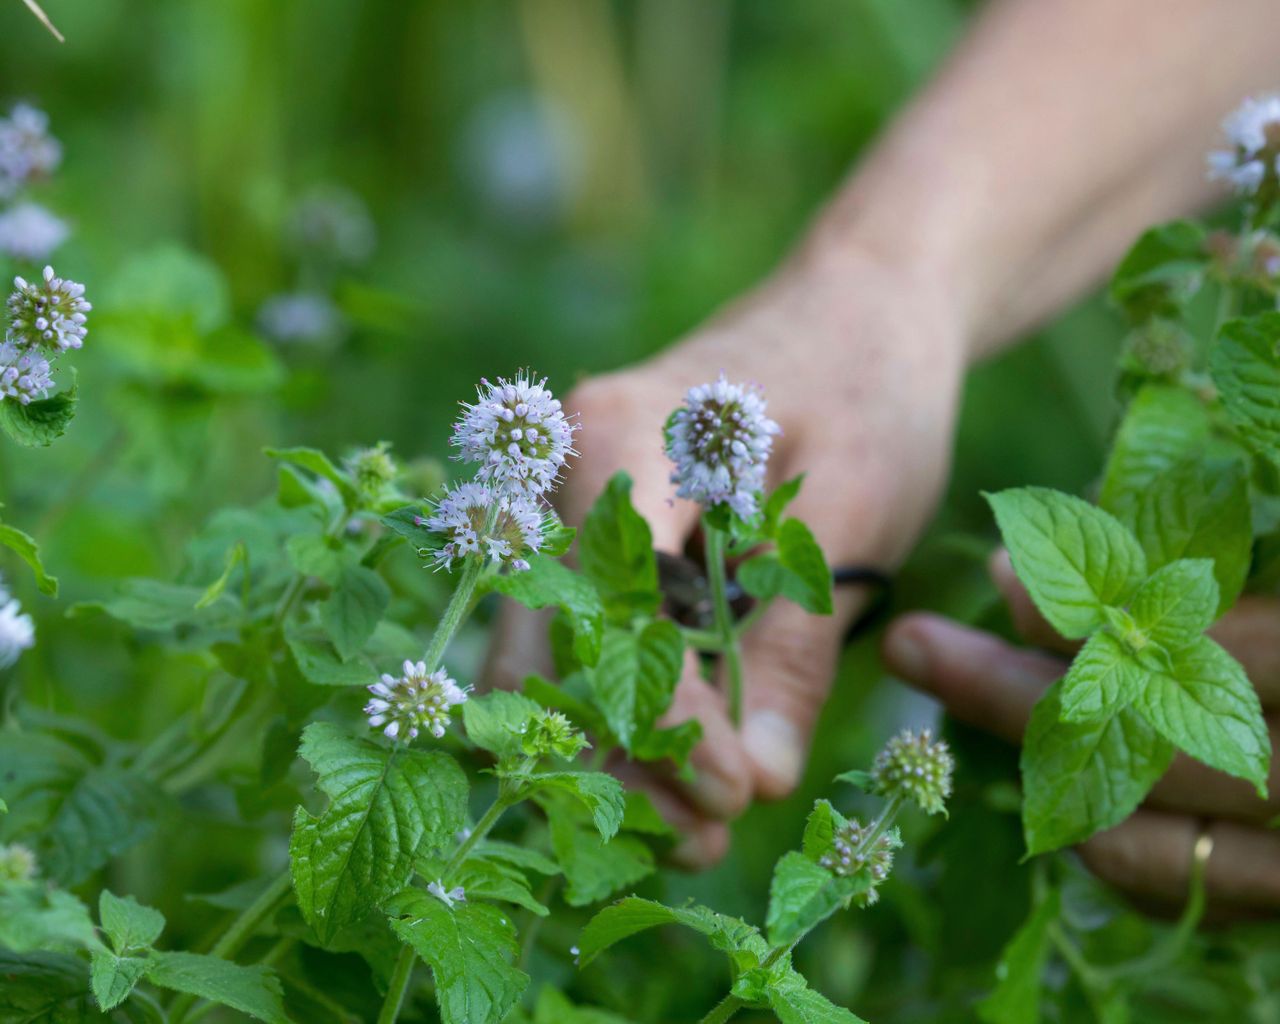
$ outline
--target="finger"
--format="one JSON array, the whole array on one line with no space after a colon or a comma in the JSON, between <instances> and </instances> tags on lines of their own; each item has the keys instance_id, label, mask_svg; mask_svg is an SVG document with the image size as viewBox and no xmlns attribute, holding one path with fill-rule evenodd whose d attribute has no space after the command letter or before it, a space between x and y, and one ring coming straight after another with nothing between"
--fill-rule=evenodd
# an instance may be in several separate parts
<instances>
[{"instance_id":1,"label":"finger","mask_svg":"<svg viewBox=\"0 0 1280 1024\"><path fill-rule=\"evenodd\" d=\"M1268 786L1269 799L1259 799L1252 785L1180 754L1176 757L1167 773L1153 788L1147 800L1150 806L1183 814L1232 819L1246 823L1265 824L1280 814L1280 762L1272 761ZM1280 737L1272 724L1270 730L1272 749L1280 749Z\"/></svg>"},{"instance_id":2,"label":"finger","mask_svg":"<svg viewBox=\"0 0 1280 1024\"><path fill-rule=\"evenodd\" d=\"M1101 879L1140 897L1174 905L1185 903L1201 825L1196 818L1141 809L1121 825L1093 837L1078 849L1086 865ZM1206 867L1206 891L1211 900L1233 906L1263 909L1280 909L1280 836L1228 821L1214 821L1207 832L1214 842Z\"/></svg>"},{"instance_id":3,"label":"finger","mask_svg":"<svg viewBox=\"0 0 1280 1024\"><path fill-rule=\"evenodd\" d=\"M650 525L655 549L679 555L697 522L698 507L690 502L671 502L670 464L663 451L662 425L683 394L663 378L641 369L594 378L575 388L565 400L565 409L577 413L583 428L575 437L581 455L568 472L557 502L567 523L578 526L615 472L625 469L633 480L631 503Z\"/></svg>"},{"instance_id":4,"label":"finger","mask_svg":"<svg viewBox=\"0 0 1280 1024\"><path fill-rule=\"evenodd\" d=\"M1280 708L1280 598L1258 595L1244 595L1236 604L1209 632L1241 662L1265 707Z\"/></svg>"},{"instance_id":5,"label":"finger","mask_svg":"<svg viewBox=\"0 0 1280 1024\"><path fill-rule=\"evenodd\" d=\"M990 731L1013 743L1020 743L1033 706L1047 687L1064 673L1065 664L1061 659L1036 651L1017 648L992 635L957 624L939 615L916 613L896 619L885 635L882 652L887 666L894 675L938 698L957 718Z\"/></svg>"},{"instance_id":6,"label":"finger","mask_svg":"<svg viewBox=\"0 0 1280 1024\"><path fill-rule=\"evenodd\" d=\"M1080 647L1079 642L1065 639L1052 627L1032 601L1030 594L1015 573L1009 554L1004 548L999 548L991 556L988 566L991 577L1007 606L1015 628L1019 634L1028 644L1048 650L1072 653Z\"/></svg>"}]
</instances>

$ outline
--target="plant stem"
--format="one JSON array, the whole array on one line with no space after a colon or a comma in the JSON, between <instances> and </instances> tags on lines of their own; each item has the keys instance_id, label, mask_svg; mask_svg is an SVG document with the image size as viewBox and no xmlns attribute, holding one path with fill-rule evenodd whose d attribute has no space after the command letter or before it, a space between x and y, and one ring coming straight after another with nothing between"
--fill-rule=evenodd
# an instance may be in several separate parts
<instances>
[{"instance_id":1,"label":"plant stem","mask_svg":"<svg viewBox=\"0 0 1280 1024\"><path fill-rule=\"evenodd\" d=\"M722 1024L736 1015L737 1011L745 1005L743 1001L734 995L728 995L701 1019L700 1024Z\"/></svg>"},{"instance_id":2,"label":"plant stem","mask_svg":"<svg viewBox=\"0 0 1280 1024\"><path fill-rule=\"evenodd\" d=\"M447 647L470 610L472 598L484 568L484 561L476 556L465 560L457 586L432 637L424 656L427 672L432 672L438 667Z\"/></svg>"},{"instance_id":3,"label":"plant stem","mask_svg":"<svg viewBox=\"0 0 1280 1024\"><path fill-rule=\"evenodd\" d=\"M210 951L210 955L224 959L231 960L251 937L261 923L287 895L291 884L291 874L286 870L247 908L239 915ZM175 1001L169 1013L169 1020L174 1024L179 1024L197 998L189 994L181 994Z\"/></svg>"},{"instance_id":4,"label":"plant stem","mask_svg":"<svg viewBox=\"0 0 1280 1024\"><path fill-rule=\"evenodd\" d=\"M510 796L500 793L495 800L468 835L458 846L442 870L442 883L447 885L453 872L462 864L473 849L488 833L508 807L514 802Z\"/></svg>"},{"instance_id":5,"label":"plant stem","mask_svg":"<svg viewBox=\"0 0 1280 1024\"><path fill-rule=\"evenodd\" d=\"M714 604L715 626L720 636L727 680L727 693L730 718L735 727L740 724L741 716L743 678L740 642L728 596L725 556L725 533L709 523L704 516L704 538L707 573Z\"/></svg>"},{"instance_id":6,"label":"plant stem","mask_svg":"<svg viewBox=\"0 0 1280 1024\"><path fill-rule=\"evenodd\" d=\"M397 959L385 999L377 1020L377 1024L394 1024L397 1018L406 994L416 959L416 954L413 948L406 944L402 949Z\"/></svg>"}]
</instances>

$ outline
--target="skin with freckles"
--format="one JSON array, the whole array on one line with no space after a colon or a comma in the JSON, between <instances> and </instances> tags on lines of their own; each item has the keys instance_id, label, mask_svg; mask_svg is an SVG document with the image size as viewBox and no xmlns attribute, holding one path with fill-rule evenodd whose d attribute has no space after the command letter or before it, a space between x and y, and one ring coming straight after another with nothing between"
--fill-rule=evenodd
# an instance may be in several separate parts
<instances>
[{"instance_id":1,"label":"skin with freckles","mask_svg":"<svg viewBox=\"0 0 1280 1024\"><path fill-rule=\"evenodd\" d=\"M1215 841L1205 882L1211 902L1222 911L1280 910L1280 835L1266 829L1280 811L1280 767L1273 762L1269 800L1259 799L1251 786L1180 754L1141 808L1124 823L1087 841L1079 849L1084 862L1099 876L1144 901L1175 908L1185 900L1194 842L1206 826ZM988 730L1010 743L1019 743L1036 699L1066 671L1067 656L1076 646L1057 635L1039 613L1013 572L1006 553L1000 551L992 560L992 574L1022 638L1041 649L1018 648L997 637L930 614L908 614L895 622L884 639L884 656L889 670L937 698L958 718ZM1247 595L1209 631L1243 664L1267 712L1274 744L1280 734L1280 598Z\"/></svg>"},{"instance_id":2,"label":"skin with freckles","mask_svg":"<svg viewBox=\"0 0 1280 1024\"><path fill-rule=\"evenodd\" d=\"M660 356L635 368L588 380L565 399L565 408L581 414L580 459L558 497L564 519L575 525L614 470L626 469L635 480L633 501L652 526L657 549L679 554L696 541L697 507L672 498L660 427L689 387L726 376L764 386L771 416L782 426L769 467L770 486L803 472L808 478L793 512L811 526L832 564L866 564L890 570L904 558L933 511L947 474L960 385L969 363L1008 344L1106 274L1140 230L1210 199L1202 155L1216 141L1218 120L1248 93L1275 86L1280 7L1271 0L1236 0L1229 14L1214 0L993 0L934 80L912 101L823 210L791 254L764 281ZM809 739L829 688L842 637L865 597L855 589L840 588L835 615L817 619L780 600L745 639L745 721L740 735L729 725L721 693L688 665L668 721L699 718L706 736L692 758L697 779L690 786L659 773L642 778L662 810L687 836L678 854L690 866L711 864L728 846L727 823L752 800L786 796L804 772ZM490 683L509 686L546 661L545 619L507 608L488 664ZM1025 712L1010 689L1011 706L987 708L1012 730ZM1045 661L1018 662L1043 682Z\"/></svg>"}]
</instances>

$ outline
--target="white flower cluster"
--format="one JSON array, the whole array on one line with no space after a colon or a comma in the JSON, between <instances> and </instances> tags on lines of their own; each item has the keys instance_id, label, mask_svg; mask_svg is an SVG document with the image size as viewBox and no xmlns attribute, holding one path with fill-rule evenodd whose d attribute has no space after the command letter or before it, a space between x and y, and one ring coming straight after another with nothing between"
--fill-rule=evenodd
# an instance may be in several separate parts
<instances>
[{"instance_id":1,"label":"white flower cluster","mask_svg":"<svg viewBox=\"0 0 1280 1024\"><path fill-rule=\"evenodd\" d=\"M419 517L419 524L443 537L446 541L433 555L438 566L451 569L453 562L474 554L499 563L505 562L518 572L530 568L525 556L539 550L550 513L535 497L521 493L505 493L485 483L468 482L449 489L428 518Z\"/></svg>"},{"instance_id":2,"label":"white flower cluster","mask_svg":"<svg viewBox=\"0 0 1280 1024\"><path fill-rule=\"evenodd\" d=\"M91 305L84 297L84 285L57 277L52 267L46 266L41 277L33 284L18 276L6 307L8 322L4 340L0 345L0 399L13 398L25 405L46 394L54 384L49 360L67 350L81 348L87 332L86 321Z\"/></svg>"},{"instance_id":3,"label":"white flower cluster","mask_svg":"<svg viewBox=\"0 0 1280 1024\"><path fill-rule=\"evenodd\" d=\"M865 870L869 876L870 886L856 897L857 902L865 908L878 900L877 886L886 880L892 868L895 850L903 844L895 828L873 835L873 826L864 824L857 819L851 819L833 835L830 849L819 858L819 864L839 877L848 877Z\"/></svg>"},{"instance_id":4,"label":"white flower cluster","mask_svg":"<svg viewBox=\"0 0 1280 1024\"><path fill-rule=\"evenodd\" d=\"M774 437L782 431L778 424L766 415L766 402L758 386L729 383L723 372L715 382L693 387L687 393L684 405L672 415L666 430L666 453L675 465L671 477L679 497L690 499L708 508L724 503L743 519L755 515L765 483L765 472Z\"/></svg>"},{"instance_id":5,"label":"white flower cluster","mask_svg":"<svg viewBox=\"0 0 1280 1024\"><path fill-rule=\"evenodd\" d=\"M892 738L876 756L871 773L873 790L883 796L900 796L911 800L928 814L944 813L947 799L951 796L954 759L945 740L934 740L931 730L926 728L918 732L907 730Z\"/></svg>"},{"instance_id":6,"label":"white flower cluster","mask_svg":"<svg viewBox=\"0 0 1280 1024\"><path fill-rule=\"evenodd\" d=\"M1257 193L1269 171L1274 177L1280 174L1280 94L1268 94L1247 99L1223 121L1222 128L1231 148L1211 151L1208 155L1209 177L1229 181L1240 194Z\"/></svg>"},{"instance_id":7,"label":"white flower cluster","mask_svg":"<svg viewBox=\"0 0 1280 1024\"><path fill-rule=\"evenodd\" d=\"M476 478L507 493L543 494L553 490L568 458L576 453L572 446L573 434L577 427L563 411L561 403L547 388L545 378L535 381L530 373L521 372L511 381L499 377L496 384L483 379L476 403L463 405L464 413L455 426L452 442L458 449L458 459L479 464Z\"/></svg>"},{"instance_id":8,"label":"white flower cluster","mask_svg":"<svg viewBox=\"0 0 1280 1024\"><path fill-rule=\"evenodd\" d=\"M0 211L0 254L17 260L39 264L47 260L53 252L69 236L69 228L61 219L44 207L20 196L27 186L52 174L61 162L61 146L48 132L48 118L43 112L26 104L16 104L7 118L0 118L0 201L13 203L8 208Z\"/></svg>"},{"instance_id":9,"label":"white flower cluster","mask_svg":"<svg viewBox=\"0 0 1280 1024\"><path fill-rule=\"evenodd\" d=\"M21 613L21 606L17 599L12 598L8 590L0 579L0 669L9 667L16 662L21 653L33 646L35 633L33 621L29 615Z\"/></svg>"},{"instance_id":10,"label":"white flower cluster","mask_svg":"<svg viewBox=\"0 0 1280 1024\"><path fill-rule=\"evenodd\" d=\"M373 695L364 708L371 727L380 728L389 739L411 741L425 730L437 738L442 737L450 721L450 709L467 701L467 692L441 668L429 673L424 662L407 661L403 665L403 676L397 677L384 673L378 681L367 688Z\"/></svg>"}]
</instances>

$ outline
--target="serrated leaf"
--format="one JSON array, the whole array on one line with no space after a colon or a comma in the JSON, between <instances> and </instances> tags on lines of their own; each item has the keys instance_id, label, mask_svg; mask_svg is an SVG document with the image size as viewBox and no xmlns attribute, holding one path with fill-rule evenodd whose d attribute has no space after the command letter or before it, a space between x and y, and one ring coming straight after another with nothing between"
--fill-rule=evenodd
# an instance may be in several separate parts
<instances>
[{"instance_id":1,"label":"serrated leaf","mask_svg":"<svg viewBox=\"0 0 1280 1024\"><path fill-rule=\"evenodd\" d=\"M525 571L506 574L493 579L494 589L532 609L556 606L563 611L573 630L573 652L583 665L594 665L599 658L604 628L604 606L599 593L588 578L570 569L546 554L537 554L528 559L530 568Z\"/></svg>"},{"instance_id":2,"label":"serrated leaf","mask_svg":"<svg viewBox=\"0 0 1280 1024\"><path fill-rule=\"evenodd\" d=\"M625 808L625 799L621 783L614 776L601 772L583 771L536 772L525 778L536 790L555 789L573 796L588 812L602 841L607 843L617 832L621 824Z\"/></svg>"},{"instance_id":3,"label":"serrated leaf","mask_svg":"<svg viewBox=\"0 0 1280 1024\"><path fill-rule=\"evenodd\" d=\"M587 820L587 814L580 804L562 793L546 791L537 795L536 800L547 813L554 853L566 880L565 899L570 906L584 906L606 898L648 876L654 869L653 855L645 844L632 836L620 835L605 844Z\"/></svg>"},{"instance_id":4,"label":"serrated leaf","mask_svg":"<svg viewBox=\"0 0 1280 1024\"><path fill-rule=\"evenodd\" d=\"M406 889L387 905L393 929L430 967L435 981L436 997L443 1024L496 1024L504 1019L529 983L529 976L511 965L519 951L515 929L508 916L497 908L482 904L464 903L451 908L420 889Z\"/></svg>"},{"instance_id":5,"label":"serrated leaf","mask_svg":"<svg viewBox=\"0 0 1280 1024\"><path fill-rule=\"evenodd\" d=\"M862 1019L850 1011L834 1004L824 996L807 986L801 976L792 972L783 983L775 984L768 992L769 1004L782 1024L867 1024Z\"/></svg>"},{"instance_id":6,"label":"serrated leaf","mask_svg":"<svg viewBox=\"0 0 1280 1024\"><path fill-rule=\"evenodd\" d=\"M817 862L821 856L830 850L836 833L847 824L847 819L837 811L829 801L822 799L815 802L813 809L807 819L800 851L811 860Z\"/></svg>"},{"instance_id":7,"label":"serrated leaf","mask_svg":"<svg viewBox=\"0 0 1280 1024\"><path fill-rule=\"evenodd\" d=\"M610 728L623 747L630 751L636 734L649 731L669 706L681 673L684 650L683 637L675 623L665 620L651 621L638 633L612 627L606 632L598 663L587 673L593 694Z\"/></svg>"},{"instance_id":8,"label":"serrated leaf","mask_svg":"<svg viewBox=\"0 0 1280 1024\"><path fill-rule=\"evenodd\" d=\"M327 455L316 449L305 447L295 447L284 449L268 448L263 451L269 457L298 466L332 483L338 490L347 508L355 508L358 503L358 494L348 475L334 465Z\"/></svg>"},{"instance_id":9,"label":"serrated leaf","mask_svg":"<svg viewBox=\"0 0 1280 1024\"><path fill-rule=\"evenodd\" d=\"M537 703L522 694L499 690L469 699L462 707L462 715L467 737L477 746L499 757L519 755L522 751L523 729L531 719L540 714L541 708Z\"/></svg>"},{"instance_id":10,"label":"serrated leaf","mask_svg":"<svg viewBox=\"0 0 1280 1024\"><path fill-rule=\"evenodd\" d=\"M735 579L747 593L759 600L769 600L782 595L814 614L830 614L832 607L832 577L821 550L807 527L797 519L787 519L776 532L777 552L756 555L741 563L735 574Z\"/></svg>"},{"instance_id":11,"label":"serrated leaf","mask_svg":"<svg viewBox=\"0 0 1280 1024\"><path fill-rule=\"evenodd\" d=\"M1142 487L1121 518L1135 533L1146 554L1151 572L1182 558L1211 558L1219 591L1218 614L1231 607L1242 590L1251 564L1253 535L1248 480L1244 467L1237 461L1206 463L1198 461L1183 462L1160 473Z\"/></svg>"},{"instance_id":12,"label":"serrated leaf","mask_svg":"<svg viewBox=\"0 0 1280 1024\"><path fill-rule=\"evenodd\" d=\"M1021 759L1024 792L1023 825L1028 854L1035 855L1075 844L1126 819L1169 767L1175 748L1131 708L1088 722L1073 723L1061 721L1061 682L1052 685L1034 708L1024 737Z\"/></svg>"},{"instance_id":13,"label":"serrated leaf","mask_svg":"<svg viewBox=\"0 0 1280 1024\"><path fill-rule=\"evenodd\" d=\"M578 557L582 570L595 585L612 621L628 622L635 614L652 614L660 604L657 561L653 550L652 533L647 523L632 506L630 496L632 481L626 473L620 472L613 476L584 519L578 538Z\"/></svg>"},{"instance_id":14,"label":"serrated leaf","mask_svg":"<svg viewBox=\"0 0 1280 1024\"><path fill-rule=\"evenodd\" d=\"M560 874L560 867L547 856L529 847L492 839L484 839L475 848L478 855L487 857L492 860L500 860L506 863L547 876Z\"/></svg>"},{"instance_id":15,"label":"serrated leaf","mask_svg":"<svg viewBox=\"0 0 1280 1024\"><path fill-rule=\"evenodd\" d=\"M1216 617L1219 601L1219 593L1214 574L1214 563L1206 559L1181 559L1159 569L1140 586L1132 601L1130 612L1137 626L1148 639L1172 652L1196 640Z\"/></svg>"},{"instance_id":16,"label":"serrated leaf","mask_svg":"<svg viewBox=\"0 0 1280 1024\"><path fill-rule=\"evenodd\" d=\"M1039 1024L1042 978L1050 951L1049 928L1060 912L1060 895L1058 890L1052 889L1003 950L996 968L996 988L976 1006L978 1017L986 1024Z\"/></svg>"},{"instance_id":17,"label":"serrated leaf","mask_svg":"<svg viewBox=\"0 0 1280 1024\"><path fill-rule=\"evenodd\" d=\"M1204 227L1189 221L1175 221L1151 228L1139 237L1114 271L1109 290L1111 300L1127 313L1131 321L1138 322L1154 316L1176 316L1181 306L1199 285L1209 260Z\"/></svg>"},{"instance_id":18,"label":"serrated leaf","mask_svg":"<svg viewBox=\"0 0 1280 1024\"><path fill-rule=\"evenodd\" d=\"M622 940L646 930L668 924L678 924L705 935L715 949L726 952L746 950L762 961L770 950L758 929L737 918L723 915L697 904L673 907L631 895L611 905L596 914L584 928L578 941L580 965L586 966L601 952Z\"/></svg>"},{"instance_id":19,"label":"serrated leaf","mask_svg":"<svg viewBox=\"0 0 1280 1024\"><path fill-rule=\"evenodd\" d=\"M1260 797L1265 798L1271 754L1270 739L1258 697L1241 666L1226 651L1208 637L1203 637L1171 655L1169 676L1157 676L1141 693L1134 707L1163 737L1205 764L1253 783Z\"/></svg>"},{"instance_id":20,"label":"serrated leaf","mask_svg":"<svg viewBox=\"0 0 1280 1024\"><path fill-rule=\"evenodd\" d=\"M320 606L320 619L326 633L344 662L355 656L370 638L386 610L390 597L389 587L376 572L358 565L343 565L332 594Z\"/></svg>"},{"instance_id":21,"label":"serrated leaf","mask_svg":"<svg viewBox=\"0 0 1280 1024\"><path fill-rule=\"evenodd\" d=\"M121 957L108 952L95 952L91 958L90 967L90 979L93 995L100 1009L107 1012L126 1000L146 971L147 961L142 957L129 956Z\"/></svg>"},{"instance_id":22,"label":"serrated leaf","mask_svg":"<svg viewBox=\"0 0 1280 1024\"><path fill-rule=\"evenodd\" d=\"M99 896L99 916L102 927L109 937L116 952L122 955L129 951L150 946L155 942L165 927L165 917L160 911L140 904L131 896L118 897L105 888Z\"/></svg>"},{"instance_id":23,"label":"serrated leaf","mask_svg":"<svg viewBox=\"0 0 1280 1024\"><path fill-rule=\"evenodd\" d=\"M345 661L325 637L308 628L289 627L285 632L286 642L300 673L307 682L321 686L365 686L377 680L377 675L372 666L362 657L353 657Z\"/></svg>"},{"instance_id":24,"label":"serrated leaf","mask_svg":"<svg viewBox=\"0 0 1280 1024\"><path fill-rule=\"evenodd\" d=\"M30 568L35 576L37 587L43 593L49 596L58 596L58 579L48 574L41 560L38 546L31 536L13 526L0 522L0 544L14 551Z\"/></svg>"},{"instance_id":25,"label":"serrated leaf","mask_svg":"<svg viewBox=\"0 0 1280 1024\"><path fill-rule=\"evenodd\" d=\"M854 896L868 889L871 883L870 874L862 872L845 877L835 876L800 852L790 851L778 860L772 879L766 924L770 945L789 945L833 913Z\"/></svg>"},{"instance_id":26,"label":"serrated leaf","mask_svg":"<svg viewBox=\"0 0 1280 1024\"><path fill-rule=\"evenodd\" d=\"M290 1024L284 1010L280 984L273 972L261 965L243 966L217 957L186 952L153 952L145 960L147 980L158 986L185 993L229 1007L270 1024Z\"/></svg>"},{"instance_id":27,"label":"serrated leaf","mask_svg":"<svg viewBox=\"0 0 1280 1024\"><path fill-rule=\"evenodd\" d=\"M1222 326L1210 360L1210 368L1213 380L1219 391L1224 410L1243 440L1255 451L1275 464L1280 464L1280 353L1276 350L1280 339L1280 312L1267 312L1252 317L1230 321Z\"/></svg>"},{"instance_id":28,"label":"serrated leaf","mask_svg":"<svg viewBox=\"0 0 1280 1024\"><path fill-rule=\"evenodd\" d=\"M545 917L549 912L548 908L534 897L528 879L519 868L498 858L487 859L479 855L474 855L467 858L450 879L451 883L461 885L464 889L468 900L486 900L506 902L523 907L538 916Z\"/></svg>"},{"instance_id":29,"label":"serrated leaf","mask_svg":"<svg viewBox=\"0 0 1280 1024\"><path fill-rule=\"evenodd\" d=\"M1017 574L1046 619L1066 638L1083 638L1103 623L1105 607L1125 604L1147 574L1144 553L1129 530L1109 514L1071 495L1036 487L1010 490L988 496Z\"/></svg>"},{"instance_id":30,"label":"serrated leaf","mask_svg":"<svg viewBox=\"0 0 1280 1024\"><path fill-rule=\"evenodd\" d=\"M1150 384L1141 388L1130 402L1112 445L1099 496L1099 506L1126 521L1136 505L1162 474L1200 452L1210 437L1211 427L1209 414L1203 402L1182 388Z\"/></svg>"},{"instance_id":31,"label":"serrated leaf","mask_svg":"<svg viewBox=\"0 0 1280 1024\"><path fill-rule=\"evenodd\" d=\"M429 530L425 525L426 515L420 505L406 505L381 517L381 522L394 532L408 541L420 554L437 550L442 547L444 542L441 535Z\"/></svg>"},{"instance_id":32,"label":"serrated leaf","mask_svg":"<svg viewBox=\"0 0 1280 1024\"><path fill-rule=\"evenodd\" d=\"M98 938L87 908L75 895L35 881L0 882L0 945L19 953L37 950L74 952L82 949L99 950L104 947Z\"/></svg>"},{"instance_id":33,"label":"serrated leaf","mask_svg":"<svg viewBox=\"0 0 1280 1024\"><path fill-rule=\"evenodd\" d=\"M313 576L332 586L337 584L342 574L345 562L341 548L320 534L299 534L288 538L286 549L290 563L294 570L306 576Z\"/></svg>"},{"instance_id":34,"label":"serrated leaf","mask_svg":"<svg viewBox=\"0 0 1280 1024\"><path fill-rule=\"evenodd\" d=\"M1092 636L1076 656L1061 683L1060 705L1063 721L1086 722L1113 715L1133 703L1147 681L1150 674L1134 657L1124 644L1109 632L1100 631Z\"/></svg>"},{"instance_id":35,"label":"serrated leaf","mask_svg":"<svg viewBox=\"0 0 1280 1024\"><path fill-rule=\"evenodd\" d=\"M4 982L0 987L0 1020L17 1024L86 1024L104 1019L93 1004L90 992L87 966L80 957L59 953L17 953L0 947L0 977Z\"/></svg>"},{"instance_id":36,"label":"serrated leaf","mask_svg":"<svg viewBox=\"0 0 1280 1024\"><path fill-rule=\"evenodd\" d=\"M290 846L293 880L300 910L322 941L328 941L342 925L354 922L408 883L416 854L447 843L466 822L467 781L460 767L446 754L400 747L389 749L366 739L349 736L333 724L320 722L306 727L299 753L317 772L317 786L331 798L328 808L317 818L299 807Z\"/></svg>"},{"instance_id":37,"label":"serrated leaf","mask_svg":"<svg viewBox=\"0 0 1280 1024\"><path fill-rule=\"evenodd\" d=\"M25 447L45 447L64 434L75 415L78 402L78 384L75 379L76 370L72 368L72 386L50 397L24 405L16 400L6 401L0 396L0 428L15 442Z\"/></svg>"},{"instance_id":38,"label":"serrated leaf","mask_svg":"<svg viewBox=\"0 0 1280 1024\"><path fill-rule=\"evenodd\" d=\"M100 610L120 621L139 629L161 631L179 628L201 629L209 633L230 633L240 621L240 610L235 602L224 594L205 606L197 608L205 592L199 587L142 578L121 580L114 596L102 602L86 602L75 605L71 611L78 614L88 610Z\"/></svg>"}]
</instances>

